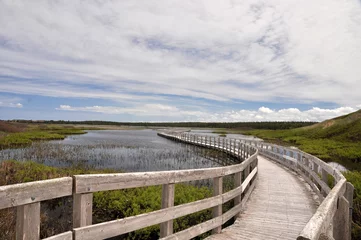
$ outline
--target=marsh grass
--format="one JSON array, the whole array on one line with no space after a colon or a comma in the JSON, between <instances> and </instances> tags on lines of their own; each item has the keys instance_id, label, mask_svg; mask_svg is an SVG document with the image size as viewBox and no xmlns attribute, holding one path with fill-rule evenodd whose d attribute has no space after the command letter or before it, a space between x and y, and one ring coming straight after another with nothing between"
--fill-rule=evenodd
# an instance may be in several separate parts
<instances>
[{"instance_id":1,"label":"marsh grass","mask_svg":"<svg viewBox=\"0 0 361 240\"><path fill-rule=\"evenodd\" d=\"M0 139L0 149L13 148L28 146L35 141L53 140L57 140L64 139L68 135L78 134L82 134L86 133L84 130L71 127L63 126L44 126L19 124L15 124L3 122L0 121L0 130L2 133Z\"/></svg>"}]
</instances>

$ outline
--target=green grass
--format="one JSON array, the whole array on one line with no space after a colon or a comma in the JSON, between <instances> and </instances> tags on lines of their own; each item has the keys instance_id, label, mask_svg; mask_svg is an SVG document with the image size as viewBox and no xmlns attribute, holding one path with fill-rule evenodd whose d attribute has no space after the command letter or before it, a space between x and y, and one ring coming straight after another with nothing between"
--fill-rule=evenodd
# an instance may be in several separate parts
<instances>
[{"instance_id":1,"label":"green grass","mask_svg":"<svg viewBox=\"0 0 361 240\"><path fill-rule=\"evenodd\" d=\"M361 118L350 120L348 119L354 115L348 115L348 116L327 121L313 126L288 130L253 130L242 133L253 135L264 139L268 141L283 145L292 145L296 146L302 150L318 157L327 162L332 161L337 162L352 170L361 170Z\"/></svg>"},{"instance_id":2,"label":"green grass","mask_svg":"<svg viewBox=\"0 0 361 240\"><path fill-rule=\"evenodd\" d=\"M8 133L0 138L0 148L9 148L14 147L25 146L30 144L34 141L47 140L59 140L64 139L67 135L76 134L82 134L86 133L85 131L77 129L69 129L63 128L65 129L53 130L44 131L46 130L35 130L31 129L30 131L19 132L13 133Z\"/></svg>"}]
</instances>

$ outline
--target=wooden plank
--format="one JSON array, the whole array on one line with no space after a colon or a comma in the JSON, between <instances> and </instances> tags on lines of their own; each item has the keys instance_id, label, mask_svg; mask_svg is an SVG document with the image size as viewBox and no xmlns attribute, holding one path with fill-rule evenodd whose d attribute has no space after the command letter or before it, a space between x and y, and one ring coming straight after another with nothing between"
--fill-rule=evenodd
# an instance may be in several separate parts
<instances>
[{"instance_id":1,"label":"wooden plank","mask_svg":"<svg viewBox=\"0 0 361 240\"><path fill-rule=\"evenodd\" d=\"M190 181L196 180L207 179L223 175L223 167L217 167L215 168L210 168L186 170L170 171L147 172L131 173L107 174L99 174L77 175L74 176L75 182L75 193L88 193L92 192L113 190L148 186Z\"/></svg>"},{"instance_id":2,"label":"wooden plank","mask_svg":"<svg viewBox=\"0 0 361 240\"><path fill-rule=\"evenodd\" d=\"M125 218L97 224L92 225L74 229L74 235L76 240L85 240L87 239L92 240L109 238L150 226L166 221L180 217L199 211L216 206L217 205L222 204L222 195L217 196L205 199L160 210L135 216Z\"/></svg>"},{"instance_id":3,"label":"wooden plank","mask_svg":"<svg viewBox=\"0 0 361 240\"><path fill-rule=\"evenodd\" d=\"M93 197L93 193L88 193L84 194L74 194L73 197L73 226L74 228L86 226L92 224L92 213Z\"/></svg>"},{"instance_id":4,"label":"wooden plank","mask_svg":"<svg viewBox=\"0 0 361 240\"><path fill-rule=\"evenodd\" d=\"M222 221L223 215L201 223L191 227L187 229L176 233L164 238L161 238L161 240L168 240L173 239L182 240L186 240L191 239L204 233L218 226L222 225Z\"/></svg>"},{"instance_id":5,"label":"wooden plank","mask_svg":"<svg viewBox=\"0 0 361 240\"><path fill-rule=\"evenodd\" d=\"M162 204L161 208L163 209L171 207L175 206L174 205L174 196L175 184L166 184L162 186ZM167 221L160 224L160 236L161 238L173 234L173 219L168 221Z\"/></svg>"},{"instance_id":6,"label":"wooden plank","mask_svg":"<svg viewBox=\"0 0 361 240\"><path fill-rule=\"evenodd\" d=\"M222 224L226 223L229 220L233 217L237 215L237 214L241 212L242 208L242 203L240 203L236 205L229 210L225 213L222 216Z\"/></svg>"},{"instance_id":7,"label":"wooden plank","mask_svg":"<svg viewBox=\"0 0 361 240\"><path fill-rule=\"evenodd\" d=\"M297 240L319 239L320 235L325 232L333 221L333 217L337 209L337 203L339 197L344 195L346 188L346 180L342 178L336 185L327 196L321 204L314 215L312 217L297 238Z\"/></svg>"},{"instance_id":8,"label":"wooden plank","mask_svg":"<svg viewBox=\"0 0 361 240\"><path fill-rule=\"evenodd\" d=\"M246 192L244 196L241 200L242 208L244 207L255 187L257 178L257 175L256 175L253 182L252 183L249 188L247 192Z\"/></svg>"},{"instance_id":9,"label":"wooden plank","mask_svg":"<svg viewBox=\"0 0 361 240\"><path fill-rule=\"evenodd\" d=\"M41 240L71 240L73 239L73 235L72 231L67 231L69 232L65 232L54 236L52 236Z\"/></svg>"},{"instance_id":10,"label":"wooden plank","mask_svg":"<svg viewBox=\"0 0 361 240\"><path fill-rule=\"evenodd\" d=\"M258 169L256 166L252 171L247 177L244 181L241 186L242 188L242 193L243 193L249 184L252 179L253 179L256 174L258 170Z\"/></svg>"},{"instance_id":11,"label":"wooden plank","mask_svg":"<svg viewBox=\"0 0 361 240\"><path fill-rule=\"evenodd\" d=\"M213 196L222 196L223 188L223 178L221 177L217 177L213 179ZM212 210L212 214L213 218L216 218L222 215L222 208L223 198L222 201L219 205L214 206ZM212 233L220 233L221 231L221 226L217 226L216 228L212 229Z\"/></svg>"},{"instance_id":12,"label":"wooden plank","mask_svg":"<svg viewBox=\"0 0 361 240\"><path fill-rule=\"evenodd\" d=\"M240 188L240 194L235 197L234 200L234 205L239 205L237 204L241 203L242 197L241 199L242 191L242 185L241 187L242 181L242 172L237 172L239 173L235 173L234 178L235 190L239 188ZM226 202L224 199L223 202ZM239 215L236 216L239 217Z\"/></svg>"},{"instance_id":13,"label":"wooden plank","mask_svg":"<svg viewBox=\"0 0 361 240\"><path fill-rule=\"evenodd\" d=\"M55 179L38 181L26 183L17 184L2 186L0 186L0 209L8 208L26 204L34 203L46 200L72 195L72 177L64 177Z\"/></svg>"},{"instance_id":14,"label":"wooden plank","mask_svg":"<svg viewBox=\"0 0 361 240\"><path fill-rule=\"evenodd\" d=\"M35 202L37 203L28 204L20 206L17 207L16 230L16 239L19 240L32 240L39 239L40 233L40 202Z\"/></svg>"},{"instance_id":15,"label":"wooden plank","mask_svg":"<svg viewBox=\"0 0 361 240\"><path fill-rule=\"evenodd\" d=\"M169 171L148 172L132 173L106 174L99 174L77 175L74 176L75 186L74 193L88 193L92 192L113 190L148 186L182 182L206 179L227 175L241 171L257 158L257 152L240 164L230 166L222 167L198 169L187 170Z\"/></svg>"},{"instance_id":16,"label":"wooden plank","mask_svg":"<svg viewBox=\"0 0 361 240\"><path fill-rule=\"evenodd\" d=\"M300 166L310 175L308 176L312 176L312 179L316 181L316 183L320 185L322 190L326 193L326 195L331 191L330 187L324 182L323 181L315 171L311 170L303 165L302 164L298 165ZM305 178L307 178L307 175L302 176Z\"/></svg>"}]
</instances>

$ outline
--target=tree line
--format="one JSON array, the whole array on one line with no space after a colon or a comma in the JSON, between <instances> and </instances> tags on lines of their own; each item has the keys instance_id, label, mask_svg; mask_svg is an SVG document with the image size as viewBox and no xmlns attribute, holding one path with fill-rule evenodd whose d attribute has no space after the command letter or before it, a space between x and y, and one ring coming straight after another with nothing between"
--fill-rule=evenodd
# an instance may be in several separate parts
<instances>
[{"instance_id":1,"label":"tree line","mask_svg":"<svg viewBox=\"0 0 361 240\"><path fill-rule=\"evenodd\" d=\"M104 121L76 121L54 120L44 120L40 121L26 120L11 120L12 122L31 123L57 124L75 124L98 125L106 125L129 126L133 126L156 127L174 127L197 128L225 128L250 129L268 129L272 130L281 129L289 129L307 126L314 124L318 122L295 121L261 122L126 122Z\"/></svg>"}]
</instances>

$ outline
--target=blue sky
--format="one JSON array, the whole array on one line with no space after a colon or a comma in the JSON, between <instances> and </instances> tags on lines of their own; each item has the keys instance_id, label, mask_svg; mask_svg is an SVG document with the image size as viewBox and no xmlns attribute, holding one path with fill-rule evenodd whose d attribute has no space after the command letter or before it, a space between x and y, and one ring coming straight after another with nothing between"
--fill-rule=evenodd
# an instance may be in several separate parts
<instances>
[{"instance_id":1,"label":"blue sky","mask_svg":"<svg viewBox=\"0 0 361 240\"><path fill-rule=\"evenodd\" d=\"M192 1L188 0L140 1L20 1L0 0L0 119L35 119L139 121L319 121L358 110L361 106L361 96L359 88L361 81L361 3L357 0L338 1L334 0L302 1L292 0Z\"/></svg>"}]
</instances>

